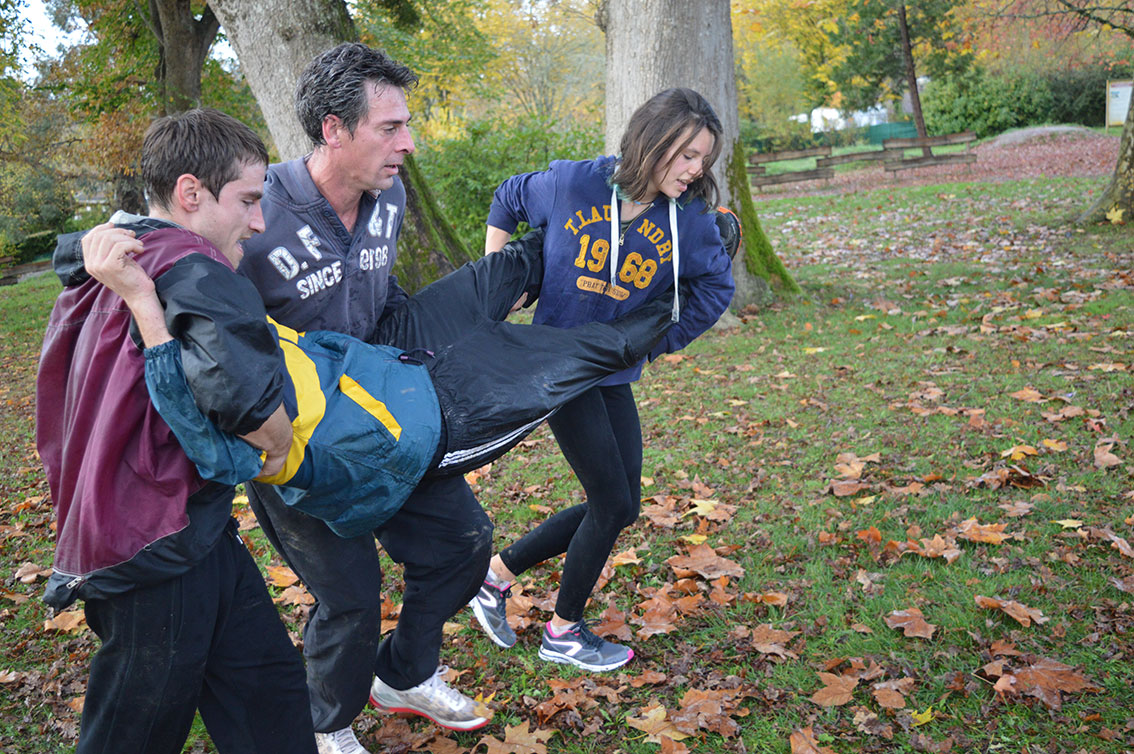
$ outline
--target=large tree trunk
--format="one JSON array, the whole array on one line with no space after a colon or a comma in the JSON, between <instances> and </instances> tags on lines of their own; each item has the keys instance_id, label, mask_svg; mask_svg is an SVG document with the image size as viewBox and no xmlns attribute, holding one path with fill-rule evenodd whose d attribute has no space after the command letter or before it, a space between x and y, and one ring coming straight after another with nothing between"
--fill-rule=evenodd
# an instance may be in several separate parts
<instances>
[{"instance_id":1,"label":"large tree trunk","mask_svg":"<svg viewBox=\"0 0 1134 754\"><path fill-rule=\"evenodd\" d=\"M150 0L150 27L159 44L161 69L159 75L163 91L162 114L181 112L199 105L201 92L201 73L210 48L219 30L219 23L212 9L206 5L199 20L194 16L189 0Z\"/></svg>"},{"instance_id":2,"label":"large tree trunk","mask_svg":"<svg viewBox=\"0 0 1134 754\"><path fill-rule=\"evenodd\" d=\"M679 86L695 89L708 99L721 119L726 142L714 171L721 189L721 203L734 209L740 217L744 234L744 247L732 269L737 288L732 304L734 309L764 305L770 298L769 282L775 281L786 291L798 292L799 288L771 248L762 229L753 204L739 137L737 99L729 0L606 0L600 7L597 21L606 35L606 152L617 153L622 133L633 111L651 96L664 88Z\"/></svg>"},{"instance_id":3,"label":"large tree trunk","mask_svg":"<svg viewBox=\"0 0 1134 754\"><path fill-rule=\"evenodd\" d=\"M259 2L244 0L209 0L236 54L246 79L260 107L281 161L301 156L310 151L311 145L295 114L294 93L299 74L316 55L344 41L356 41L357 33L343 0L266 0Z\"/></svg>"},{"instance_id":4,"label":"large tree trunk","mask_svg":"<svg viewBox=\"0 0 1134 754\"><path fill-rule=\"evenodd\" d=\"M111 180L113 191L114 208L133 214L144 215L147 211L144 186L137 171L131 174L123 172L117 172Z\"/></svg>"},{"instance_id":5,"label":"large tree trunk","mask_svg":"<svg viewBox=\"0 0 1134 754\"><path fill-rule=\"evenodd\" d=\"M1118 158L1110 182L1097 199L1077 220L1081 223L1094 223L1108 220L1130 224L1134 224L1134 102L1131 102L1125 119L1120 141Z\"/></svg>"},{"instance_id":6,"label":"large tree trunk","mask_svg":"<svg viewBox=\"0 0 1134 754\"><path fill-rule=\"evenodd\" d=\"M313 57L341 42L357 40L357 32L343 0L210 0L239 60L246 79L261 108L281 161L310 152L311 145L294 112L294 91L299 74ZM399 252L395 270L401 284L411 293L473 258L441 214L412 159L408 158L403 178L407 191L407 213L398 242Z\"/></svg>"},{"instance_id":7,"label":"large tree trunk","mask_svg":"<svg viewBox=\"0 0 1134 754\"><path fill-rule=\"evenodd\" d=\"M200 105L202 67L220 26L212 10L206 6L198 20L193 13L189 0L149 0L148 15L140 14L148 28L158 42L159 62L155 77L160 87L159 115L166 115L183 111ZM143 181L138 171L130 172L118 170L112 179L115 207L136 214L144 214L146 210Z\"/></svg>"}]
</instances>

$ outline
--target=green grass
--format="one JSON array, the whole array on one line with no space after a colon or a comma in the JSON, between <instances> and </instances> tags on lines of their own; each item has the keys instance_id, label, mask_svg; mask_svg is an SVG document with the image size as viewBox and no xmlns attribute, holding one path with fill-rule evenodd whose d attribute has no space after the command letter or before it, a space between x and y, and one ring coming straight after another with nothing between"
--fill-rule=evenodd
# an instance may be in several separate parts
<instances>
[{"instance_id":1,"label":"green grass","mask_svg":"<svg viewBox=\"0 0 1134 754\"><path fill-rule=\"evenodd\" d=\"M1134 604L1114 583L1134 575L1134 561L1110 546L1102 529L1134 543L1134 388L1131 338L1134 331L1134 237L1128 227L1071 227L1063 224L1100 180L1040 179L992 184L964 183L881 189L852 195L760 200L760 221L805 293L749 317L737 331L707 333L675 359L655 361L635 388L644 429L644 505L670 501L680 513L702 498L736 506L730 521L686 515L667 528L644 517L619 538L616 553L635 547L641 563L619 566L591 603L590 618L612 604L633 620L650 594L677 581L666 559L686 552L685 536L700 534L745 570L722 587L732 602L714 605L706 579L693 579L702 606L677 618L673 632L630 639L639 658L623 672L592 676L535 659L544 609L532 608L516 649L503 653L474 628L467 610L457 615L442 660L463 673L458 686L490 696L498 716L485 731L445 735L469 750L485 735L503 740L509 726L540 723L534 709L559 694L558 681L581 684L579 709L546 720L548 752L657 752L659 746L627 722L655 703L675 715L686 692L743 686L747 695L732 712L741 732L729 738L705 729L683 742L695 751L788 752L791 732L810 726L821 744L837 752L914 752L952 738L952 751L1119 752L1134 750ZM14 752L68 751L77 717L64 703L81 693L91 636L44 633L38 582L24 585L11 576L22 563L51 561L47 502L26 503L45 492L32 447L31 381L41 328L56 287L46 280L0 289L3 449L0 483L6 524L22 523L26 534L5 536L0 562L6 590L32 599L0 601L0 628L10 649L0 670L37 674L34 682L0 683L0 748ZM581 501L581 490L545 428L475 481L475 490L497 525L497 546L504 546L555 510ZM998 695L983 668L1000 640L1026 656L1005 658L1016 670L1044 657L1072 666L1101 690L1063 694L1059 711L1028 695ZM954 562L887 551L886 543L933 538L970 518L1007 527L1002 545L956 539L961 554ZM879 668L879 678L860 681L847 705L822 707L811 701L822 672L842 672L855 663ZM863 490L841 498L830 492L840 453L875 458L862 469ZM796 658L760 653L738 631L764 624L799 633L785 645ZM884 622L890 612L918 606L936 629L932 639L908 638ZM1014 599L1048 618L1030 627L975 604L975 595ZM524 594L542 603L557 586L558 564L554 561L523 575ZM903 710L886 710L871 695L871 682L913 678ZM390 719L367 711L358 725L364 742L379 751L379 736L397 735ZM1121 464L1105 470L1094 466L1095 446L1111 442ZM261 564L278 563L255 530L251 538ZM866 714L875 714L891 738L864 731ZM293 633L303 625L299 608L281 610ZM1068 405L1085 411L1061 422L1046 418ZM1037 451L1015 462L1002 454L1023 444ZM389 597L399 600L398 568L389 567ZM782 607L754 599L772 591L788 596ZM1022 470L999 487L988 482L1014 465ZM1028 515L1012 518L1001 506L1031 504ZM1026 387L1039 392L1043 403L1012 397ZM634 687L647 670L663 673L663 680ZM441 732L416 719L409 727L422 735ZM608 685L617 698L598 697L589 684ZM931 709L936 716L917 726L911 714ZM208 736L197 731L191 745L205 751ZM881 533L877 544L861 537L873 526Z\"/></svg>"}]
</instances>

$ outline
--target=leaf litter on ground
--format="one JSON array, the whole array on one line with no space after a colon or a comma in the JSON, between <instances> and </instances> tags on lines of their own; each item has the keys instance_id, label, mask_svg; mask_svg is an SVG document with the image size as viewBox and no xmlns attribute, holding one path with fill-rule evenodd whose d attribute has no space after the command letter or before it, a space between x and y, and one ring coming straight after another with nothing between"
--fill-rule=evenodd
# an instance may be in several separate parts
<instances>
[{"instance_id":1,"label":"leaf litter on ground","mask_svg":"<svg viewBox=\"0 0 1134 754\"><path fill-rule=\"evenodd\" d=\"M1134 498L1130 465L1132 246L1127 228L1075 228L1060 221L1101 187L1101 178L1041 179L1083 163L1081 142L1058 141L995 154L981 147L976 170L947 174L964 182L921 185L930 171L888 185L872 174L853 177L854 193L757 199L772 244L804 284L805 297L743 315L744 325L731 333L710 333L680 354L658 360L636 387L645 437L643 517L623 534L588 608L597 634L635 647L634 662L602 677L532 664L542 623L554 608L559 563L532 570L514 588L507 615L521 642L507 654L490 645L463 612L450 624L444 655L458 688L474 690L497 714L489 727L475 734L445 733L425 722L367 713L356 726L363 743L377 750L462 752L693 751L958 751L1003 746L996 729L1012 730L1012 746L1092 751L1098 745L1134 747L1131 686ZM31 389L39 332L0 342L0 360L13 374L4 389L4 592L0 617L12 658L0 667L0 705L22 711L19 723L0 725L0 747L15 752L61 751L74 738L93 635L63 613L50 616L37 597L50 562L51 514L30 434ZM497 524L497 544L507 543L556 511L583 499L548 432L540 430L507 458L468 477ZM245 504L235 511L296 642L312 599L267 546ZM399 571L389 564L383 629L399 618Z\"/></svg>"}]
</instances>

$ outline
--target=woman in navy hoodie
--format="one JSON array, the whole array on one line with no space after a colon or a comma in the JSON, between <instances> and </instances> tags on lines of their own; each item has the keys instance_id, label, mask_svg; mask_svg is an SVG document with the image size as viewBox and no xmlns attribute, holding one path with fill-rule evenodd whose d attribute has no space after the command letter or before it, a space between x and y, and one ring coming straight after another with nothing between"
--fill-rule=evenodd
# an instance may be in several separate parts
<instances>
[{"instance_id":1,"label":"woman in navy hoodie","mask_svg":"<svg viewBox=\"0 0 1134 754\"><path fill-rule=\"evenodd\" d=\"M584 161L553 161L547 170L513 176L497 187L487 220L486 253L501 249L521 221L544 229L544 278L533 322L566 328L593 321L606 322L682 284L687 294L680 308L674 295L673 324L648 359L679 350L711 327L727 307L734 291L730 264L714 217L719 192L711 169L722 148L722 125L706 99L691 89L675 88L658 93L635 111L621 140L620 155ZM641 428L631 386L640 377L643 363L613 375L564 407L548 421L560 447L584 488L587 501L557 513L493 557L484 585L471 604L480 623L498 646L511 647L517 639L505 619L509 584L531 566L566 552L554 615L544 628L539 657L599 672L620 667L633 658L633 650L596 637L583 620L583 609L622 528L634 523L640 512Z\"/></svg>"}]
</instances>

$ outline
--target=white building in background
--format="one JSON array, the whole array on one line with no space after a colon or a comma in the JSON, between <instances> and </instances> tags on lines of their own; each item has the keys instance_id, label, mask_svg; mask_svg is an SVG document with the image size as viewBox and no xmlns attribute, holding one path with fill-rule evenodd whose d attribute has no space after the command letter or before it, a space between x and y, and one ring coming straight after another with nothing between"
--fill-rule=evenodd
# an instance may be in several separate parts
<instances>
[{"instance_id":1,"label":"white building in background","mask_svg":"<svg viewBox=\"0 0 1134 754\"><path fill-rule=\"evenodd\" d=\"M813 109L810 114L804 113L791 116L791 120L801 123L806 123L810 120L810 130L815 133L843 130L849 128L860 128L890 122L891 112L884 106L878 105L867 110L852 112L844 115L840 110L828 107L821 107Z\"/></svg>"},{"instance_id":2,"label":"white building in background","mask_svg":"<svg viewBox=\"0 0 1134 754\"><path fill-rule=\"evenodd\" d=\"M809 114L803 113L791 116L791 120L800 123L810 122L812 133L835 131L850 128L860 128L892 122L895 106L879 104L871 108L846 114L834 108L826 107L815 108ZM914 111L909 91L904 91L898 106L903 116L911 116ZM930 79L924 75L917 78L918 92L923 91Z\"/></svg>"}]
</instances>

